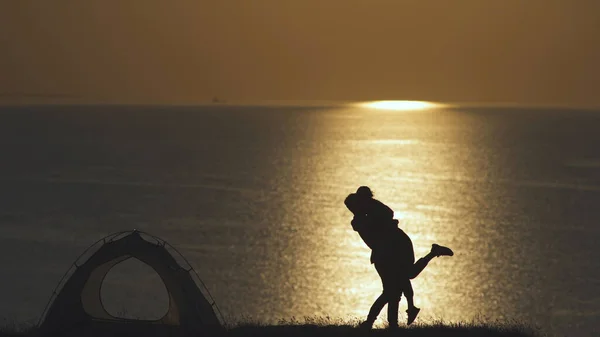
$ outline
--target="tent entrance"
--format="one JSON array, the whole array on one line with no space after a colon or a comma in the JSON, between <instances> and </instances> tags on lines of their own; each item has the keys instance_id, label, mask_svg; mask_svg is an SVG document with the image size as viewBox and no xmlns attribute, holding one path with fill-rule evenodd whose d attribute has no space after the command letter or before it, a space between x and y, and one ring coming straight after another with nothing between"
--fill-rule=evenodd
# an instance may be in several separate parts
<instances>
[{"instance_id":1,"label":"tent entrance","mask_svg":"<svg viewBox=\"0 0 600 337\"><path fill-rule=\"evenodd\" d=\"M101 286L101 301L104 308L111 316L123 319L132 319L156 321L164 317L167 313L169 309L169 297L163 281L153 268L137 259L132 257L112 267L104 279Z\"/></svg>"}]
</instances>

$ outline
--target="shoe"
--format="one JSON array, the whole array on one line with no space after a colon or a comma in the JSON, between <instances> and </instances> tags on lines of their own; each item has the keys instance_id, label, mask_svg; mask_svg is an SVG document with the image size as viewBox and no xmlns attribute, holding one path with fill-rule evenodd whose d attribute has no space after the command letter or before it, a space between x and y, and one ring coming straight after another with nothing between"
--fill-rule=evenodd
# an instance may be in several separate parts
<instances>
[{"instance_id":1,"label":"shoe","mask_svg":"<svg viewBox=\"0 0 600 337\"><path fill-rule=\"evenodd\" d=\"M408 316L407 319L407 325L409 325L412 323L413 323L417 316L420 311L420 308L414 307L412 308L408 308L410 309L406 310Z\"/></svg>"},{"instance_id":2,"label":"shoe","mask_svg":"<svg viewBox=\"0 0 600 337\"><path fill-rule=\"evenodd\" d=\"M366 321L364 321L358 325L358 328L364 330L371 330L373 326L373 324L375 323L368 320Z\"/></svg>"},{"instance_id":3,"label":"shoe","mask_svg":"<svg viewBox=\"0 0 600 337\"><path fill-rule=\"evenodd\" d=\"M450 248L438 245L439 244L432 244L432 246L431 253L437 257L442 256L453 256L454 254L452 250Z\"/></svg>"}]
</instances>

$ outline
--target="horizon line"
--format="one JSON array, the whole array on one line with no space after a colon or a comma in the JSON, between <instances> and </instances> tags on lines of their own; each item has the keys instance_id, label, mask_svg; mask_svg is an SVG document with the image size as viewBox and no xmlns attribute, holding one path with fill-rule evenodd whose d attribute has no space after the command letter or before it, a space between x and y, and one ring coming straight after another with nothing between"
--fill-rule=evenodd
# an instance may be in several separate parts
<instances>
[{"instance_id":1,"label":"horizon line","mask_svg":"<svg viewBox=\"0 0 600 337\"><path fill-rule=\"evenodd\" d=\"M356 107L357 104L382 101L411 102L417 102L430 103L440 106L437 108L539 108L558 109L595 110L600 109L600 105L575 105L563 103L528 103L505 101L448 101L393 99L385 99L364 100L250 100L224 101L214 102L210 100L193 102L173 102L149 103L136 101L130 102L123 101L105 102L22 102L2 102L0 98L0 107L27 106L153 106L157 107L166 106L180 107L205 106L278 106L301 107L319 107L352 106Z\"/></svg>"}]
</instances>

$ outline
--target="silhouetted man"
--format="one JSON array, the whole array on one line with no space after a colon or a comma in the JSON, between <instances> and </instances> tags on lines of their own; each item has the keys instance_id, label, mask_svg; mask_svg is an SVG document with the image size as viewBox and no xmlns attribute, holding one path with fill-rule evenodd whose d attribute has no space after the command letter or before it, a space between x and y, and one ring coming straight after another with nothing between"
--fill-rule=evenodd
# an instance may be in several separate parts
<instances>
[{"instance_id":1,"label":"silhouetted man","mask_svg":"<svg viewBox=\"0 0 600 337\"><path fill-rule=\"evenodd\" d=\"M367 320L360 325L370 328L385 305L388 304L388 323L391 328L398 327L398 307L402 292L407 299L408 307L407 313L408 317L407 322L409 326L415 319L420 310L415 306L413 300L414 294L410 280L418 276L421 272L434 257L445 255L452 256L453 252L448 248L433 244L429 254L415 262L413 246L409 237L398 226L398 220L393 218L393 210L373 197L372 191L367 186L360 186L356 193L348 196L344 202L347 207L354 215L352 222L353 229L358 232L365 243L372 249L371 260L382 280L383 292L372 305Z\"/></svg>"}]
</instances>

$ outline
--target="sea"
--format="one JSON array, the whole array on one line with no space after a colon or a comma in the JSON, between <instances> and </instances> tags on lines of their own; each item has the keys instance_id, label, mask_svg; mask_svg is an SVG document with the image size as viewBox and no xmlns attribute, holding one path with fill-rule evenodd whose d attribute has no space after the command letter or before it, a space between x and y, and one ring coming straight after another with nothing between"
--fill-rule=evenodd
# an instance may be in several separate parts
<instances>
[{"instance_id":1,"label":"sea","mask_svg":"<svg viewBox=\"0 0 600 337\"><path fill-rule=\"evenodd\" d=\"M393 208L400 227L412 238L416 257L427 255L433 243L451 247L455 256L435 258L413 282L416 305L422 309L416 324L468 322L524 324L551 336L600 336L600 111L562 108L462 105L300 104L236 105L232 104L153 106L131 105L24 105L0 107L0 326L36 325L61 277L88 246L110 233L136 229L163 238L189 261L211 294L227 323L258 322L266 324L305 319L361 321L383 288L369 257L370 251L350 225L352 217L342 200L362 185L370 186L378 200ZM100 297L109 313L119 317L157 319L168 309L168 296L157 274L138 260L131 259L115 267L105 278ZM406 320L404 298L400 304L400 322ZM379 328L386 325L385 309L377 321Z\"/></svg>"}]
</instances>

